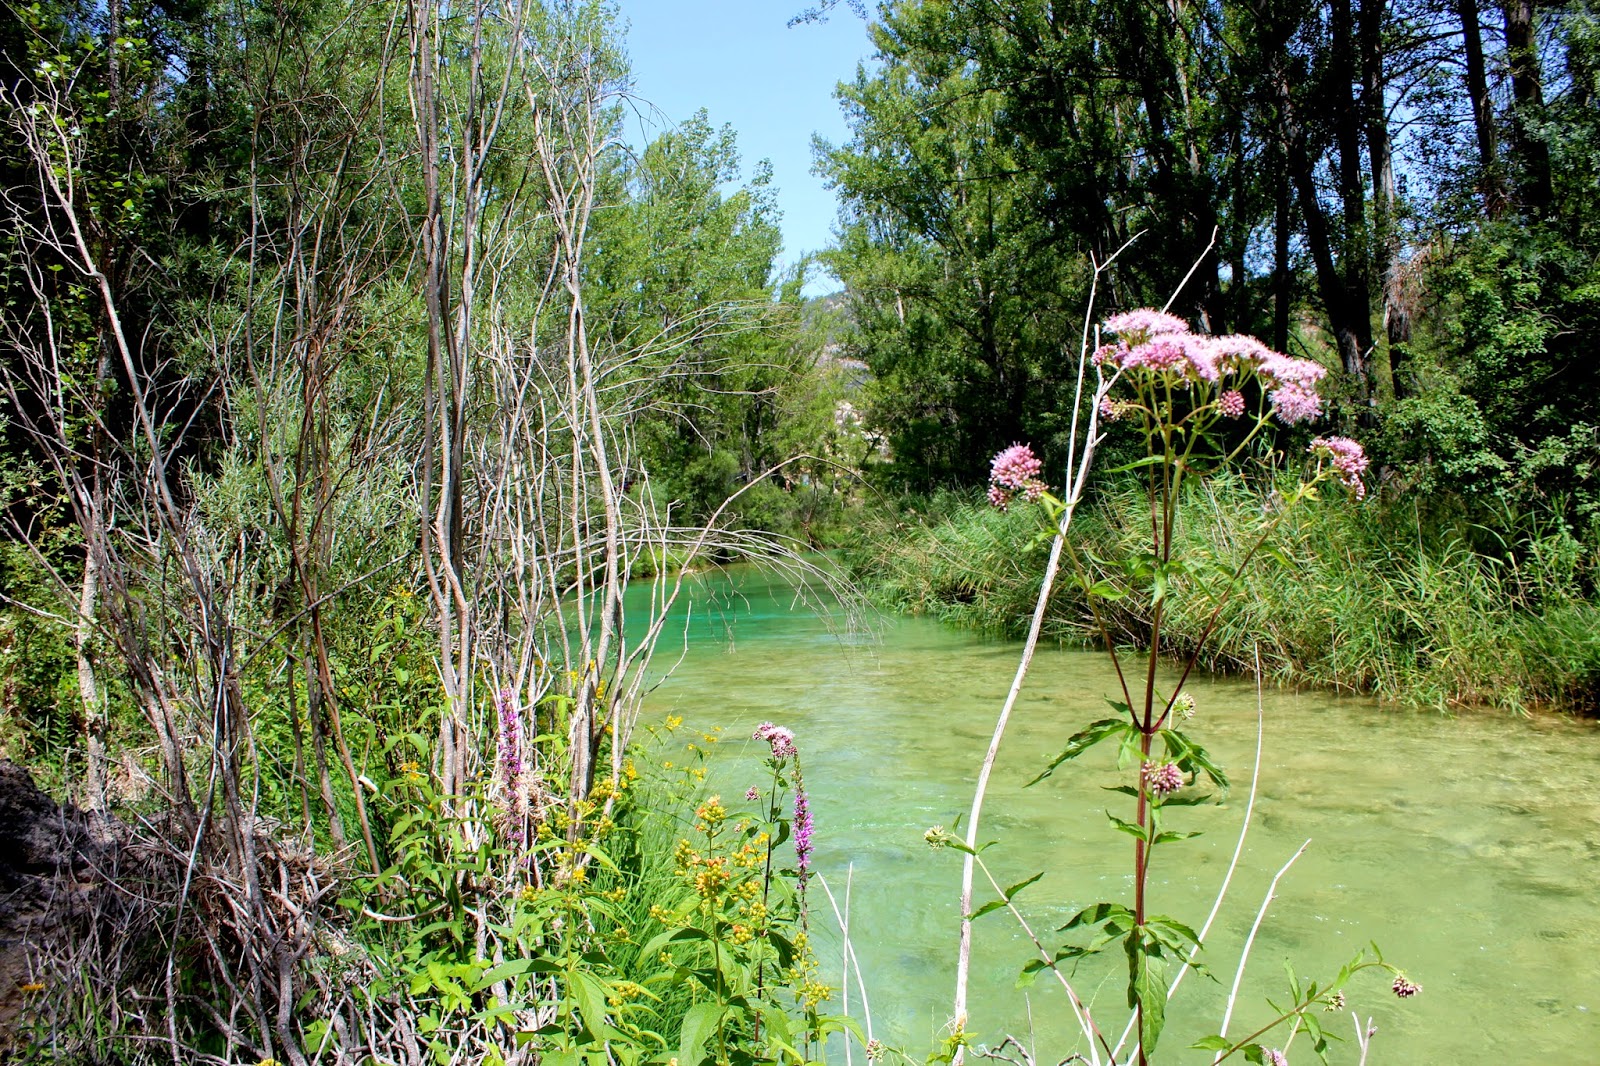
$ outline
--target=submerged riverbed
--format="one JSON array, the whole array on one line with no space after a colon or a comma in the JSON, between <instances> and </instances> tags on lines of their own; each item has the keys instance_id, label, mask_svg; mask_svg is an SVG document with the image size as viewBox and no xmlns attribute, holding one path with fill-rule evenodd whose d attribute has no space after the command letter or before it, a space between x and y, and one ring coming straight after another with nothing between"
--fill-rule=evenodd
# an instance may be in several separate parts
<instances>
[{"instance_id":1,"label":"submerged riverbed","mask_svg":"<svg viewBox=\"0 0 1600 1066\"><path fill-rule=\"evenodd\" d=\"M1286 877L1259 933L1230 1033L1240 1037L1272 1017L1263 998L1286 1001L1285 957L1306 977L1324 980L1371 940L1424 991L1401 1003L1376 970L1355 979L1348 1004L1378 1026L1370 1063L1595 1062L1600 1048L1600 736L1592 723L1473 714L1450 718L1340 696L1266 691L1264 749L1254 818L1229 898L1201 956L1217 980L1188 976L1170 1008L1161 1059L1208 1061L1201 1052L1174 1053L1217 1028L1242 945L1273 874L1309 838L1311 845ZM681 661L647 704L651 719L680 714L690 728L726 727L714 774L730 793L758 781L763 746L743 740L758 722L772 720L796 730L816 820L817 866L838 895L850 880L850 921L877 1036L921 1060L949 1018L957 940L960 854L925 846L923 831L963 813L1021 645L949 630L929 620L882 617L851 633L834 613L804 607L785 583L747 571L706 579L697 596ZM1110 751L1093 753L1032 788L1024 788L1078 727L1105 715L1116 678L1102 653L1042 649L997 764L980 836L1001 842L985 855L1003 885L1046 870L1018 903L1048 945L1060 943L1053 930L1086 904L1129 897L1132 840L1109 829L1105 810L1131 818ZM1235 784L1227 804L1171 811L1168 828L1204 830L1195 841L1162 846L1152 870L1152 908L1199 928L1233 853L1249 790L1257 733L1257 697L1247 681L1203 679L1190 685L1199 707L1189 731L1224 764ZM1060 989L1044 977L1026 991L1014 985L1032 950L1007 914L994 913L976 923L971 1032L990 1045L1012 1033L1048 1064L1068 1057L1077 1037ZM1074 981L1104 1028L1120 1033L1125 1017L1121 955L1082 966ZM819 954L837 984L840 941L821 892L812 898ZM1335 1036L1353 1033L1350 1017L1323 1015ZM669 626L660 657L677 659L677 628ZM1312 1057L1303 1035L1290 1061ZM851 1014L861 1016L860 990L851 988Z\"/></svg>"}]
</instances>

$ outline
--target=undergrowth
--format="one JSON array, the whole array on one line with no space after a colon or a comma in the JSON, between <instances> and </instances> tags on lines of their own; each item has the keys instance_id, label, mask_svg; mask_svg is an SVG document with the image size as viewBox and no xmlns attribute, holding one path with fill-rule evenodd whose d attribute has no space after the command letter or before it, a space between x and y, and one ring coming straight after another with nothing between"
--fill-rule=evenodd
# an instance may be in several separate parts
<instances>
[{"instance_id":1,"label":"undergrowth","mask_svg":"<svg viewBox=\"0 0 1600 1066\"><path fill-rule=\"evenodd\" d=\"M1241 592L1217 617L1210 641L1201 640L1213 612L1201 595L1169 598L1163 654L1183 656L1203 642L1202 665L1219 672L1252 671L1257 648L1266 674L1281 684L1315 686L1439 709L1485 705L1523 714L1538 708L1593 715L1600 700L1600 610L1590 594L1594 552L1559 521L1528 518L1506 524L1515 534L1495 534L1479 526L1436 522L1410 505L1372 499L1357 508L1309 500L1286 519L1262 553L1243 559L1251 534L1279 504L1272 486L1218 478L1196 491L1176 536L1175 555L1192 558L1201 548L1229 566L1243 565ZM1027 628L1047 550L1027 516L997 511L976 497L947 494L891 507L866 523L845 558L881 606L994 635L1014 637ZM1094 579L1127 590L1127 581L1100 561L1125 556L1149 531L1149 513L1137 486L1127 483L1093 498L1076 519L1071 542ZM1054 593L1044 632L1052 640L1089 646L1097 642L1083 587L1064 584ZM1099 606L1117 643L1135 647L1150 625L1149 597L1125 595ZM1260 565L1269 554L1285 565Z\"/></svg>"}]
</instances>

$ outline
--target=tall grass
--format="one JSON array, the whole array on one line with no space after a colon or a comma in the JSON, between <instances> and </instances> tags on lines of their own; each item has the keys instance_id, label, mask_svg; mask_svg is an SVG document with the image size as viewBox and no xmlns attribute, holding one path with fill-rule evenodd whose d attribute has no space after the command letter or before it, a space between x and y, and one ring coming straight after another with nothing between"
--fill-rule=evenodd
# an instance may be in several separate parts
<instances>
[{"instance_id":1,"label":"tall grass","mask_svg":"<svg viewBox=\"0 0 1600 1066\"><path fill-rule=\"evenodd\" d=\"M1311 500L1280 516L1281 497L1269 486L1219 478L1196 490L1184 509L1173 556L1212 564L1175 582L1220 587L1242 563L1237 585L1206 640L1213 604L1199 588L1168 598L1164 652L1183 655L1204 640L1203 665L1222 672L1252 670L1257 647L1268 675L1283 684L1318 686L1441 709L1478 705L1525 713L1536 708L1593 714L1600 699L1600 610L1588 591L1594 554L1557 521L1506 520L1512 534L1430 519L1411 505L1370 500L1358 507ZM1044 563L1044 540L1028 541L1038 519L1025 508L1003 514L970 497L944 495L878 516L847 553L851 566L883 606L995 635L1016 635L1025 627ZM1149 517L1142 494L1131 483L1102 493L1074 524L1073 552L1089 580L1129 588L1124 577L1096 560L1125 557L1148 537ZM1101 640L1080 582L1063 582L1052 603L1047 633L1058 641L1093 646ZM1150 625L1151 600L1131 594L1101 607L1102 620L1118 645L1133 646ZM1264 523L1278 522L1266 550L1279 566L1242 558Z\"/></svg>"}]
</instances>

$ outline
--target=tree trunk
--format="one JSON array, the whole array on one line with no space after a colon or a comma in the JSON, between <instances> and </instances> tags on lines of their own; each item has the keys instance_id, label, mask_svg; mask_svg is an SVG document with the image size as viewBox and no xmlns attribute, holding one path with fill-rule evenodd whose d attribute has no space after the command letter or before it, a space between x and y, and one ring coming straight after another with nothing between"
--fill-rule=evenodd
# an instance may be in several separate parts
<instances>
[{"instance_id":1,"label":"tree trunk","mask_svg":"<svg viewBox=\"0 0 1600 1066\"><path fill-rule=\"evenodd\" d=\"M1399 282L1401 243L1397 220L1397 200L1388 122L1387 91L1382 40L1387 0L1362 0L1357 24L1362 78L1361 108L1367 142L1373 203L1373 248L1378 258L1378 273L1386 347L1376 354L1372 366L1378 398L1391 401L1395 394L1393 367L1396 346L1409 339L1410 325L1408 314L1399 300Z\"/></svg>"},{"instance_id":2,"label":"tree trunk","mask_svg":"<svg viewBox=\"0 0 1600 1066\"><path fill-rule=\"evenodd\" d=\"M1515 151L1521 166L1518 184L1520 202L1532 215L1541 216L1547 212L1552 200L1551 178L1548 146L1531 127L1543 105L1541 78L1534 27L1534 0L1503 0L1507 60L1510 71L1513 103L1512 130Z\"/></svg>"},{"instance_id":3,"label":"tree trunk","mask_svg":"<svg viewBox=\"0 0 1600 1066\"><path fill-rule=\"evenodd\" d=\"M1288 344L1292 291L1292 275L1290 263L1290 241L1292 229L1292 194L1291 179L1281 158L1274 170L1274 253L1273 288L1273 348L1280 352L1287 352Z\"/></svg>"},{"instance_id":4,"label":"tree trunk","mask_svg":"<svg viewBox=\"0 0 1600 1066\"><path fill-rule=\"evenodd\" d=\"M1462 29L1466 71L1465 77L1472 108L1479 154L1480 188L1486 215L1491 219L1497 218L1504 209L1506 201L1505 179L1500 163L1493 107L1488 85L1479 16L1478 0L1455 0Z\"/></svg>"}]
</instances>

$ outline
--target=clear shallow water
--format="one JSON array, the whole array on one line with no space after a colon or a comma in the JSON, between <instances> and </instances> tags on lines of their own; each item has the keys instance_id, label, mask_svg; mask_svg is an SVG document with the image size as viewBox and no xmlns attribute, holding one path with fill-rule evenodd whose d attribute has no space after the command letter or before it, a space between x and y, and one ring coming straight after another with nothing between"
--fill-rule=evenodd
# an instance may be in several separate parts
<instances>
[{"instance_id":1,"label":"clear shallow water","mask_svg":"<svg viewBox=\"0 0 1600 1066\"><path fill-rule=\"evenodd\" d=\"M1170 1008L1162 1061L1210 1061L1186 1045L1216 1029L1245 937L1273 874L1307 838L1312 844L1284 880L1257 939L1230 1033L1242 1036L1272 1017L1262 998L1286 999L1283 960L1320 981L1371 940L1425 990L1413 1000L1398 1002L1375 970L1353 984L1349 1003L1378 1025L1371 1063L1600 1063L1600 731L1586 723L1403 711L1356 699L1267 691L1265 739L1255 816L1230 896L1201 956L1219 980L1188 977ZM851 925L878 1036L921 1058L949 1017L958 926L959 854L927 849L922 832L963 812L1021 645L983 639L920 619L879 619L872 633L853 635L796 602L788 588L751 573L710 581L716 603L695 606L683 660L648 703L648 716L682 715L690 728L726 727L715 774L730 795L757 781L762 746L742 740L760 721L775 720L797 732L817 827L817 866L838 894L851 876ZM1005 741L986 808L982 837L1002 842L985 855L1003 885L1048 871L1018 902L1042 938L1090 902L1129 900L1131 839L1108 830L1105 809L1130 817L1109 752L1092 754L1031 789L1022 788L1078 727L1105 714L1116 680L1103 654L1042 649ZM1250 683L1203 679L1191 686L1200 707L1191 731L1226 766L1236 785L1228 804L1174 812L1171 828L1204 830L1197 840L1162 847L1152 872L1152 909L1200 927L1232 854L1246 800L1256 739L1256 698ZM1061 990L1045 977L1025 992L1013 986L1032 949L1003 912L976 923L971 1029L979 1040L997 1044L1006 1032L1035 1043L1041 1063L1066 1058L1076 1037ZM1119 1033L1125 1017L1119 955L1081 968L1074 982L1105 1028ZM838 969L838 937L817 934L824 964ZM1348 1016L1324 1017L1336 1035L1353 1031ZM677 629L670 629L661 658L676 657ZM1312 1058L1302 1036L1290 1061Z\"/></svg>"}]
</instances>

